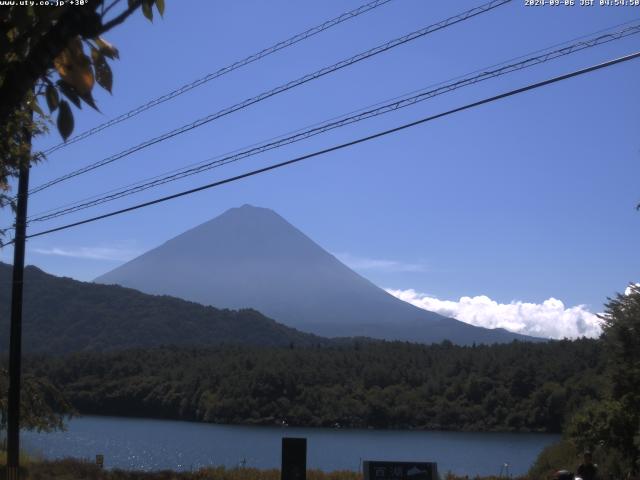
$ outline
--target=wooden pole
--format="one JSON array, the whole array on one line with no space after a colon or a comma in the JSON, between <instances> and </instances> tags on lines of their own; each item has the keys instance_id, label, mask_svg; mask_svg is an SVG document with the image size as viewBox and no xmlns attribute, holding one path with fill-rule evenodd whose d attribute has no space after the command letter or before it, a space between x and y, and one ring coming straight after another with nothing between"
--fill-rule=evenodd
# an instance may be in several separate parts
<instances>
[{"instance_id":1,"label":"wooden pole","mask_svg":"<svg viewBox=\"0 0 640 480\"><path fill-rule=\"evenodd\" d=\"M29 159L19 167L19 176L17 202L14 243L14 255L12 284L9 362L8 422L7 427L7 480L19 480L20 454L20 408L21 374L22 315L26 229L27 206L29 182ZM31 133L29 129L25 134L25 141L31 146Z\"/></svg>"}]
</instances>

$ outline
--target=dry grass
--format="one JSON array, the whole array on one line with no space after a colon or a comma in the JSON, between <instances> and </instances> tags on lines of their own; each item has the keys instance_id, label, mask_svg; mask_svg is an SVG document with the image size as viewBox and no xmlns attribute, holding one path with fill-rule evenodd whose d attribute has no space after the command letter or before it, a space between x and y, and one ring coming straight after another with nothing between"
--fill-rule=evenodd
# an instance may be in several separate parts
<instances>
[{"instance_id":1,"label":"dry grass","mask_svg":"<svg viewBox=\"0 0 640 480\"><path fill-rule=\"evenodd\" d=\"M280 480L280 473L279 469L262 470L251 468L245 468L227 469L223 467L207 468L192 472L181 472L167 471L145 472L100 469L92 462L69 459L54 461L41 461L25 460L22 478L29 480L183 480ZM357 472L339 471L327 473L317 470L308 470L307 475L307 480L359 480L360 476ZM5 467L0 460L0 478L4 478L5 472Z\"/></svg>"},{"instance_id":2,"label":"dry grass","mask_svg":"<svg viewBox=\"0 0 640 480\"><path fill-rule=\"evenodd\" d=\"M115 470L103 470L99 468L92 462L73 459L68 459L53 461L41 461L25 458L23 473L20 478L27 480L280 480L280 469L263 470L252 468L238 468L228 469L224 467L208 468L193 472L184 472L164 471L146 472ZM362 480L361 474L351 471L323 472L319 470L307 470L307 480ZM463 477L447 474L442 477L446 480L498 480L498 477ZM5 478L4 456L0 456L0 478ZM511 479L514 480L526 480L525 476Z\"/></svg>"}]
</instances>

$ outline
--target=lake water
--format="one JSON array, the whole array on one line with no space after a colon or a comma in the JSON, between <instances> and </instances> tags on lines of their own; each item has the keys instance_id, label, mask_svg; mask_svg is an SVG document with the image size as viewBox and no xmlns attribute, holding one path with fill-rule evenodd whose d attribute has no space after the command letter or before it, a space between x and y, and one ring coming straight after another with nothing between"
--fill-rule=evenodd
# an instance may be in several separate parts
<instances>
[{"instance_id":1,"label":"lake water","mask_svg":"<svg viewBox=\"0 0 640 480\"><path fill-rule=\"evenodd\" d=\"M157 470L162 469L187 470L220 465L234 467L244 460L247 467L268 468L279 468L282 437L306 437L308 448L308 467L329 471L345 469L359 471L360 460L437 461L440 473L451 471L458 474L481 475L498 474L503 464L508 462L510 474L524 474L541 450L558 439L558 435L532 434L438 432L432 431L365 430L231 426L159 420L86 416L73 419L69 422L67 431L44 434L26 432L22 433L22 443L25 450L48 459L68 457L95 459L97 453L105 456L105 467L142 470Z\"/></svg>"}]
</instances>

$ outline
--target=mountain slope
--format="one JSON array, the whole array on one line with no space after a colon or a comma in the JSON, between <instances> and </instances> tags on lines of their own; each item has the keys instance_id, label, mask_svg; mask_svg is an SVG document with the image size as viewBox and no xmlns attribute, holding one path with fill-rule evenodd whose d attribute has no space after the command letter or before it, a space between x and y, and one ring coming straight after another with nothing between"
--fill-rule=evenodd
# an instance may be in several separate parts
<instances>
[{"instance_id":1,"label":"mountain slope","mask_svg":"<svg viewBox=\"0 0 640 480\"><path fill-rule=\"evenodd\" d=\"M166 345L199 346L210 346L222 343L252 345L286 346L292 343L299 345L311 345L327 343L325 339L301 332L277 323L254 310L231 311L218 309L167 296L154 296L118 286L98 285L50 275L30 265L25 271L24 316L23 323L23 347L27 352L60 353L89 350L105 350ZM4 340L0 343L0 352L8 350L10 290L11 266L0 262L0 283L5 286L0 291L0 331Z\"/></svg>"},{"instance_id":2,"label":"mountain slope","mask_svg":"<svg viewBox=\"0 0 640 480\"><path fill-rule=\"evenodd\" d=\"M390 295L347 267L272 210L246 205L231 209L221 215L170 240L156 248L96 279L99 283L118 284L153 294L168 294L207 305L229 308L254 308L283 323L305 331L327 336L358 336L424 342L437 342L447 339L459 344L501 342L528 338L499 329L489 330L476 327L417 308Z\"/></svg>"}]
</instances>

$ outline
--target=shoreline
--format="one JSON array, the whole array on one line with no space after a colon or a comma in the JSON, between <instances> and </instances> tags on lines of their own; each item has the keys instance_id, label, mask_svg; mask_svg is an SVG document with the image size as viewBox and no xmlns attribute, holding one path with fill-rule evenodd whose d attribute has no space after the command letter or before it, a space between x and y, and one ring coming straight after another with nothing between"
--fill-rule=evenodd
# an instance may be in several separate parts
<instances>
[{"instance_id":1,"label":"shoreline","mask_svg":"<svg viewBox=\"0 0 640 480\"><path fill-rule=\"evenodd\" d=\"M525 429L503 430L499 429L493 430L459 429L409 427L405 428L401 427L391 427L385 428L369 426L364 428L359 426L353 427L340 425L339 427L329 426L305 425L281 425L277 423L257 422L233 423L220 423L203 421L190 419L170 418L161 418L152 416L124 415L92 413L79 413L73 415L64 421L82 418L92 417L120 419L143 420L167 422L175 422L223 427L240 427L253 428L257 427L274 429L278 428L285 429L307 429L333 431L337 430L359 432L418 432L474 434L494 434L498 435L502 434L509 435L515 434L530 435L549 435L560 436L562 432L554 432L539 430L523 430Z\"/></svg>"}]
</instances>

